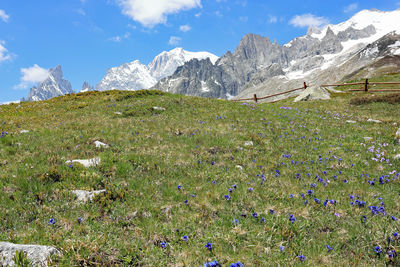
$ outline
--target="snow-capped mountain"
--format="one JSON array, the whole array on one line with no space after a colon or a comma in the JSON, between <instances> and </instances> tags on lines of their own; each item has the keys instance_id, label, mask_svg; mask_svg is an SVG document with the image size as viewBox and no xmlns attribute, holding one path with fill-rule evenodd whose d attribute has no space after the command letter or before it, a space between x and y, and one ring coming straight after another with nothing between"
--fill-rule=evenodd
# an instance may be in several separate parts
<instances>
[{"instance_id":1,"label":"snow-capped mountain","mask_svg":"<svg viewBox=\"0 0 400 267\"><path fill-rule=\"evenodd\" d=\"M35 101L46 100L55 97L71 93L74 93L71 86L70 82L64 79L62 69L60 65L54 68L49 70L49 75L47 79L43 81L38 83L38 85L31 88L29 93L25 101Z\"/></svg>"},{"instance_id":2,"label":"snow-capped mountain","mask_svg":"<svg viewBox=\"0 0 400 267\"><path fill-rule=\"evenodd\" d=\"M377 10L364 10L356 14L347 21L336 25L327 25L322 29L310 28L305 36L298 37L284 45L273 43L267 38L254 34L248 34L244 36L234 53L228 52L220 58L214 65L204 60L197 62L193 60L186 63L171 76L161 80L152 88L170 92L220 98L229 98L233 96L244 97L252 96L255 91L264 96L276 90L292 89L300 86L300 79L313 83L332 82L342 79L346 74L340 71L340 66L349 60L368 45L379 40L391 32L400 31L400 10L385 12ZM376 59L375 55L379 55L372 50L368 62L363 60L362 64L352 63L356 67L362 68ZM392 43L394 36L390 41L382 44L391 45L393 53L399 53L396 42ZM355 71L352 67L347 70Z\"/></svg>"},{"instance_id":3,"label":"snow-capped mountain","mask_svg":"<svg viewBox=\"0 0 400 267\"><path fill-rule=\"evenodd\" d=\"M116 89L125 90L132 90L147 89L155 85L157 81L174 73L175 70L186 62L192 59L204 59L209 58L214 64L218 57L208 52L192 52L186 51L181 48L176 48L167 52L163 52L154 58L155 59L146 66L137 60L130 63L126 63L118 67L108 69L106 74L101 81L97 84L96 89L100 91Z\"/></svg>"},{"instance_id":4,"label":"snow-capped mountain","mask_svg":"<svg viewBox=\"0 0 400 267\"><path fill-rule=\"evenodd\" d=\"M84 92L93 91L94 89L94 87L90 85L86 80L83 84L80 92Z\"/></svg>"}]
</instances>

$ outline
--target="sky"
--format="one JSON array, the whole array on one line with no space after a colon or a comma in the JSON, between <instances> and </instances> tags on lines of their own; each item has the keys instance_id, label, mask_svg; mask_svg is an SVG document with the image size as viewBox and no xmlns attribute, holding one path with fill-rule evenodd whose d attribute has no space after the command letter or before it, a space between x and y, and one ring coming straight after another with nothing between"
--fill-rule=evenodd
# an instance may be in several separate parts
<instances>
[{"instance_id":1,"label":"sky","mask_svg":"<svg viewBox=\"0 0 400 267\"><path fill-rule=\"evenodd\" d=\"M282 44L306 33L309 26L321 27L327 24L337 24L348 19L361 10L374 8L385 11L390 11L400 8L400 0L279 0L51 0L0 0L0 103L20 99L27 96L30 88L48 77L48 69L61 65L66 79L70 81L74 90L79 92L85 80L94 86L102 79L108 69L137 59L146 65L160 53L180 46L189 51L208 51L220 57L228 51L234 51L243 36L248 33L253 33L268 37Z\"/></svg>"}]
</instances>

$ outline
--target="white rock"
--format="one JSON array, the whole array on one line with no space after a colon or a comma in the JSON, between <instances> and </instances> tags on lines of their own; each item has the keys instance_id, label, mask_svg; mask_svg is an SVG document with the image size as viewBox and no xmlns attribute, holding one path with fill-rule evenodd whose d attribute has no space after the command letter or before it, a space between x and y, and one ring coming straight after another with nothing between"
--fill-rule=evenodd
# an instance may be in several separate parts
<instances>
[{"instance_id":1,"label":"white rock","mask_svg":"<svg viewBox=\"0 0 400 267\"><path fill-rule=\"evenodd\" d=\"M166 109L162 107L158 107L157 106L153 107L153 110L164 111L166 111Z\"/></svg>"},{"instance_id":2,"label":"white rock","mask_svg":"<svg viewBox=\"0 0 400 267\"><path fill-rule=\"evenodd\" d=\"M60 251L53 247L49 246L33 245L29 245L15 244L7 242L0 242L0 266L15 266L13 259L17 251L22 251L27 254L27 258L33 266L48 266L47 261L50 260L50 256L55 255L61 255Z\"/></svg>"},{"instance_id":3,"label":"white rock","mask_svg":"<svg viewBox=\"0 0 400 267\"><path fill-rule=\"evenodd\" d=\"M253 142L251 141L245 141L244 146L253 146Z\"/></svg>"},{"instance_id":4,"label":"white rock","mask_svg":"<svg viewBox=\"0 0 400 267\"><path fill-rule=\"evenodd\" d=\"M109 145L99 141L94 141L94 143L97 149L98 148L102 148L100 147L108 148L109 146Z\"/></svg>"},{"instance_id":5,"label":"white rock","mask_svg":"<svg viewBox=\"0 0 400 267\"><path fill-rule=\"evenodd\" d=\"M299 94L295 99L294 102L304 101L321 100L326 100L330 99L330 95L329 91L328 91L322 87L318 86L310 86Z\"/></svg>"},{"instance_id":6,"label":"white rock","mask_svg":"<svg viewBox=\"0 0 400 267\"><path fill-rule=\"evenodd\" d=\"M394 156L395 161L396 160L399 160L400 158L400 154L398 154Z\"/></svg>"},{"instance_id":7,"label":"white rock","mask_svg":"<svg viewBox=\"0 0 400 267\"><path fill-rule=\"evenodd\" d=\"M236 165L236 169L237 168L241 170L243 170L243 167L240 165Z\"/></svg>"},{"instance_id":8,"label":"white rock","mask_svg":"<svg viewBox=\"0 0 400 267\"><path fill-rule=\"evenodd\" d=\"M79 190L74 190L71 192L75 195L76 195L78 201L81 202L85 202L92 201L95 196L102 193L104 193L107 191L104 189L102 190L93 191Z\"/></svg>"},{"instance_id":9,"label":"white rock","mask_svg":"<svg viewBox=\"0 0 400 267\"><path fill-rule=\"evenodd\" d=\"M69 160L64 163L68 164L75 163L79 163L86 167L90 167L95 166L99 164L100 164L101 160L100 158L92 158L94 159L78 160L80 159L74 160Z\"/></svg>"},{"instance_id":10,"label":"white rock","mask_svg":"<svg viewBox=\"0 0 400 267\"><path fill-rule=\"evenodd\" d=\"M114 114L118 115L122 115L122 112L114 112Z\"/></svg>"},{"instance_id":11,"label":"white rock","mask_svg":"<svg viewBox=\"0 0 400 267\"><path fill-rule=\"evenodd\" d=\"M350 120L346 120L347 123L356 123L356 121Z\"/></svg>"},{"instance_id":12,"label":"white rock","mask_svg":"<svg viewBox=\"0 0 400 267\"><path fill-rule=\"evenodd\" d=\"M371 137L364 137L364 139L366 142L371 141L374 139Z\"/></svg>"},{"instance_id":13,"label":"white rock","mask_svg":"<svg viewBox=\"0 0 400 267\"><path fill-rule=\"evenodd\" d=\"M30 131L28 130L21 130L20 133L28 133Z\"/></svg>"},{"instance_id":14,"label":"white rock","mask_svg":"<svg viewBox=\"0 0 400 267\"><path fill-rule=\"evenodd\" d=\"M378 123L382 123L382 121L373 119L368 119L367 122L373 122Z\"/></svg>"},{"instance_id":15,"label":"white rock","mask_svg":"<svg viewBox=\"0 0 400 267\"><path fill-rule=\"evenodd\" d=\"M396 133L396 138L400 139L400 128L399 128Z\"/></svg>"}]
</instances>

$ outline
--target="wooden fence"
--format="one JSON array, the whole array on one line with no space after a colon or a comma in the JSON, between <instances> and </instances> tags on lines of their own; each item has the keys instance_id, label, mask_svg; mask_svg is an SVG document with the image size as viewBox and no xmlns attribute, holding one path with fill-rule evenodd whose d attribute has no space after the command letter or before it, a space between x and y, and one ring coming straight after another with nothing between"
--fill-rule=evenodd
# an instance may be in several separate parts
<instances>
[{"instance_id":1,"label":"wooden fence","mask_svg":"<svg viewBox=\"0 0 400 267\"><path fill-rule=\"evenodd\" d=\"M369 89L369 85L400 85L400 82L369 82L368 78L367 80L366 78L364 82L349 83L341 84L330 84L320 85L323 87L335 87L346 86L359 85L363 85L363 88L359 89L350 89L347 91L351 91L358 92L356 91L373 92L399 92L400 90L400 89L393 88L391 89L385 89L381 88L377 89Z\"/></svg>"},{"instance_id":2,"label":"wooden fence","mask_svg":"<svg viewBox=\"0 0 400 267\"><path fill-rule=\"evenodd\" d=\"M259 100L265 99L277 96L288 93L293 92L299 90L305 89L309 86L305 83L307 82L304 82L303 87L298 88L282 92L275 94L262 97L257 97L256 93L255 95L254 93L253 98L249 98L239 99L231 100L235 102L242 101L249 101L254 100L256 103Z\"/></svg>"}]
</instances>

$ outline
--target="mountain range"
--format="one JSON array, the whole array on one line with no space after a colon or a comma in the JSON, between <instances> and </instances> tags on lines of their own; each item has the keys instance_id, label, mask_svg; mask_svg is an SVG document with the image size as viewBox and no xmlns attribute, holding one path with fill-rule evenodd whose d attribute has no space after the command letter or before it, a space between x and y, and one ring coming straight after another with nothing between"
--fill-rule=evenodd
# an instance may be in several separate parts
<instances>
[{"instance_id":1,"label":"mountain range","mask_svg":"<svg viewBox=\"0 0 400 267\"><path fill-rule=\"evenodd\" d=\"M220 58L208 52L189 52L179 48L159 54L147 65L142 64L138 60L108 69L105 75L95 88L99 91L117 89L123 90L156 89L173 93L227 99L248 97L256 93L260 96L298 87L305 81L309 84L319 84L339 81L344 79L357 78L366 78L378 72L400 71L400 9L394 11L386 12L375 10L365 10L361 11L345 22L335 25L327 25L322 28L311 27L305 36L298 37L286 44L281 45L257 34L248 34L243 37L238 46L233 52L228 51ZM47 80L32 88L27 100L42 100L72 91L69 83L62 79L62 75L51 74ZM93 90L94 88L85 82L81 91Z\"/></svg>"}]
</instances>

